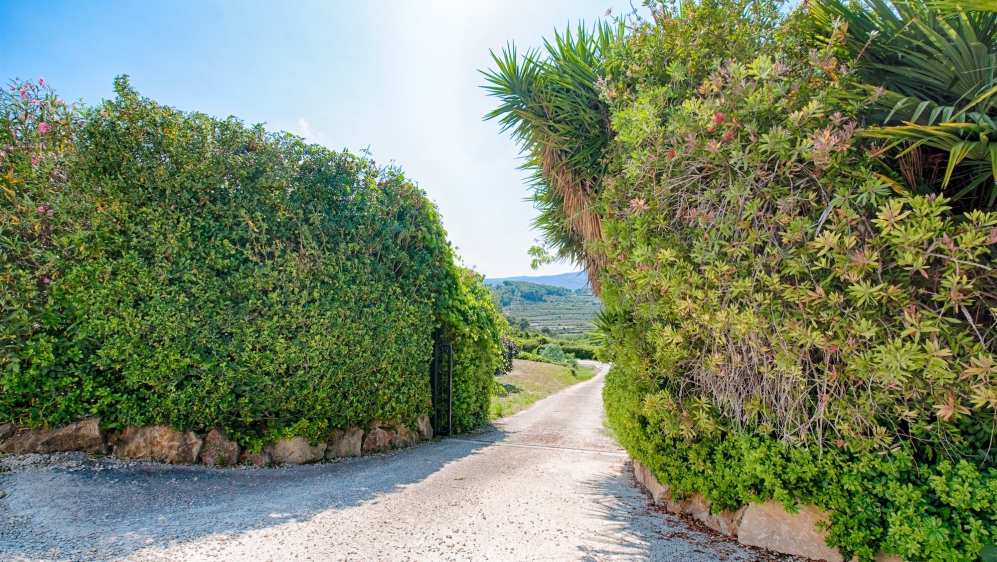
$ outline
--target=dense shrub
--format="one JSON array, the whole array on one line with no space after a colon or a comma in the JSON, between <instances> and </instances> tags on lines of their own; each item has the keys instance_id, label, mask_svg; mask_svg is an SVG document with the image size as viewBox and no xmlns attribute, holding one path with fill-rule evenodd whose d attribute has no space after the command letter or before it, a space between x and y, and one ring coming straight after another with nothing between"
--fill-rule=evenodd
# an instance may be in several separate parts
<instances>
[{"instance_id":1,"label":"dense shrub","mask_svg":"<svg viewBox=\"0 0 997 562\"><path fill-rule=\"evenodd\" d=\"M28 424L59 424L84 414L99 414L106 426L158 423L201 430L220 425L246 441L296 433L316 437L338 427L363 425L377 418L410 420L429 409L428 365L434 329L455 343L455 426L465 430L487 419L488 383L500 359L497 316L479 277L456 266L434 205L396 169L378 169L372 162L238 122L181 112L142 98L119 78L116 99L77 113L72 152L64 150L36 168L24 165L29 154L37 154L31 123L17 121L18 99L4 97L8 134L15 135L16 148L2 163L6 188L25 201L5 205L5 226L27 220L44 226L56 217L65 227L48 242L28 240L54 256L40 263L4 261L5 275L22 275L4 299L39 302L21 308L43 321L9 326L0 381L0 418Z\"/></svg>"},{"instance_id":2,"label":"dense shrub","mask_svg":"<svg viewBox=\"0 0 997 562\"><path fill-rule=\"evenodd\" d=\"M774 497L788 506L799 500L832 510L829 543L869 561L879 549L913 560L972 560L997 532L993 495L997 482L991 449L997 400L994 387L995 281L991 248L997 241L997 214L983 210L953 211L947 193L915 191L904 186L904 170L871 140L862 137L864 115L879 93L864 86L838 55L847 29L820 38L806 5L786 16L775 1L703 2L672 4L651 1L652 20L631 20L626 33L594 68L613 136L602 158L596 204L603 232L584 241L586 254L606 256L599 272L604 310L598 320L614 368L605 390L608 419L625 447L675 490L704 493L724 508ZM563 123L579 118L551 112L546 119Z\"/></svg>"}]
</instances>

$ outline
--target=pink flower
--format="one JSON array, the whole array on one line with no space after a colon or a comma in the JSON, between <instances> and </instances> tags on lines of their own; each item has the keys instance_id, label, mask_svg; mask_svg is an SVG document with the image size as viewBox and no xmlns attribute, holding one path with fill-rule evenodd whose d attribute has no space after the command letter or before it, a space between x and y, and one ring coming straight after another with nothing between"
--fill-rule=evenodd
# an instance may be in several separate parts
<instances>
[{"instance_id":1,"label":"pink flower","mask_svg":"<svg viewBox=\"0 0 997 562\"><path fill-rule=\"evenodd\" d=\"M33 166L38 166L39 162L39 158L36 156L32 158L31 162Z\"/></svg>"},{"instance_id":2,"label":"pink flower","mask_svg":"<svg viewBox=\"0 0 997 562\"><path fill-rule=\"evenodd\" d=\"M720 112L716 112L714 116L713 121L714 123L719 124L724 122L725 116L724 114Z\"/></svg>"},{"instance_id":3,"label":"pink flower","mask_svg":"<svg viewBox=\"0 0 997 562\"><path fill-rule=\"evenodd\" d=\"M51 283L51 279L47 278L42 279L45 284L49 284Z\"/></svg>"},{"instance_id":4,"label":"pink flower","mask_svg":"<svg viewBox=\"0 0 997 562\"><path fill-rule=\"evenodd\" d=\"M46 211L47 216L52 216L54 215L54 211L50 209Z\"/></svg>"},{"instance_id":5,"label":"pink flower","mask_svg":"<svg viewBox=\"0 0 997 562\"><path fill-rule=\"evenodd\" d=\"M44 78L39 78L38 84L41 86L43 86L45 85L45 81Z\"/></svg>"},{"instance_id":6,"label":"pink flower","mask_svg":"<svg viewBox=\"0 0 997 562\"><path fill-rule=\"evenodd\" d=\"M44 213L46 212L46 208L44 205L38 207L37 210L40 213Z\"/></svg>"},{"instance_id":7,"label":"pink flower","mask_svg":"<svg viewBox=\"0 0 997 562\"><path fill-rule=\"evenodd\" d=\"M50 127L47 123L43 122L40 122L38 126L40 133L41 134L45 134L50 128Z\"/></svg>"}]
</instances>

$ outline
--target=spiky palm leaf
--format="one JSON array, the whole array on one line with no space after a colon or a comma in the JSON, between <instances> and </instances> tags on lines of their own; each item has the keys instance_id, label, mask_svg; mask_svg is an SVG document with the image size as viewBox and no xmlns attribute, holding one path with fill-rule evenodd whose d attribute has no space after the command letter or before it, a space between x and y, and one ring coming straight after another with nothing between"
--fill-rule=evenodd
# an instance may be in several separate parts
<instances>
[{"instance_id":1,"label":"spiky palm leaf","mask_svg":"<svg viewBox=\"0 0 997 562\"><path fill-rule=\"evenodd\" d=\"M817 0L812 7L813 17L829 41L835 28L845 32L844 46L859 75L867 83L867 90L876 100L867 117L884 127L871 129L866 135L885 139L902 149L898 156L901 170L916 190L924 179L905 168L905 158L914 157L919 161L944 161L933 156L940 153L948 156L940 188L955 184L952 192L991 207L997 196L997 188L992 171L997 164L989 147L988 133L992 118L997 116L997 3L993 0L860 0L846 4L840 0Z\"/></svg>"},{"instance_id":2,"label":"spiky palm leaf","mask_svg":"<svg viewBox=\"0 0 997 562\"><path fill-rule=\"evenodd\" d=\"M575 32L556 33L553 41L545 41L544 51L532 50L520 56L514 45L508 45L499 56L492 52L496 69L485 72L486 90L501 101L500 106L487 115L485 119L498 119L504 131L510 131L527 158L523 167L534 172L531 200L542 213L533 223L542 233L544 244L553 249L556 257L586 266L594 290L598 291L597 271L605 258L585 250L585 241L601 239L602 234L601 221L593 203L603 172L602 158L610 139L609 114L607 106L600 100L596 84L603 75L601 65L602 55L617 37L618 28L603 22L590 29L580 24Z\"/></svg>"}]
</instances>

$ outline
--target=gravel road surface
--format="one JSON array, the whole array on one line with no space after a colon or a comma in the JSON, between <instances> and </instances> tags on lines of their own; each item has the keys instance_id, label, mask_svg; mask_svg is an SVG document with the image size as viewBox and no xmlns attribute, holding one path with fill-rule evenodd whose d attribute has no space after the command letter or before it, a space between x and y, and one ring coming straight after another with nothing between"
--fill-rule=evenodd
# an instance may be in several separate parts
<instances>
[{"instance_id":1,"label":"gravel road surface","mask_svg":"<svg viewBox=\"0 0 997 562\"><path fill-rule=\"evenodd\" d=\"M81 455L7 457L0 465L8 470L0 474L0 501L0 560L122 560L145 561L212 560L236 561L441 560L545 561L558 560L641 560L668 561L769 560L771 556L705 532L680 519L649 507L648 497L635 486L628 458L605 432L601 396L606 367L600 363L600 374L476 433L382 455L329 464L274 469L179 467L102 459L94 462Z\"/></svg>"}]
</instances>

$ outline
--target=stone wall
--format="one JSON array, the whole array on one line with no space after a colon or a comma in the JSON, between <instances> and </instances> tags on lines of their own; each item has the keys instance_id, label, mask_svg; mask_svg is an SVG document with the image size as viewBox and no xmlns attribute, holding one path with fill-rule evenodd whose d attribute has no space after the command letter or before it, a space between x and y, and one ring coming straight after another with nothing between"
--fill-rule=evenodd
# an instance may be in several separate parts
<instances>
[{"instance_id":1,"label":"stone wall","mask_svg":"<svg viewBox=\"0 0 997 562\"><path fill-rule=\"evenodd\" d=\"M777 552L799 556L813 560L822 560L828 562L844 562L842 555L825 543L826 533L817 527L818 522L827 520L827 514L813 506L802 506L798 514L787 513L779 502L769 501L761 504L751 503L733 512L727 511L716 514L711 513L711 502L698 492L681 500L673 498L667 485L661 484L646 466L635 460L633 464L636 479L649 493L656 504L662 505L671 513L688 515L714 530L737 540L742 544L764 548ZM882 553L876 558L877 562L902 562L899 557Z\"/></svg>"},{"instance_id":2,"label":"stone wall","mask_svg":"<svg viewBox=\"0 0 997 562\"><path fill-rule=\"evenodd\" d=\"M229 440L221 429L214 429L202 438L193 432L182 432L166 426L127 427L123 431L107 433L101 430L99 418L86 418L60 428L17 428L12 424L0 424L0 454L44 454L79 451L95 454L111 454L118 457L181 465L233 466L240 463L261 466L284 464L306 464L359 456L410 446L433 437L433 431L427 416L418 418L416 430L401 423L375 421L369 430L354 428L335 431L329 440L313 445L303 437L286 438L265 447L258 453L243 451L235 441Z\"/></svg>"}]
</instances>

